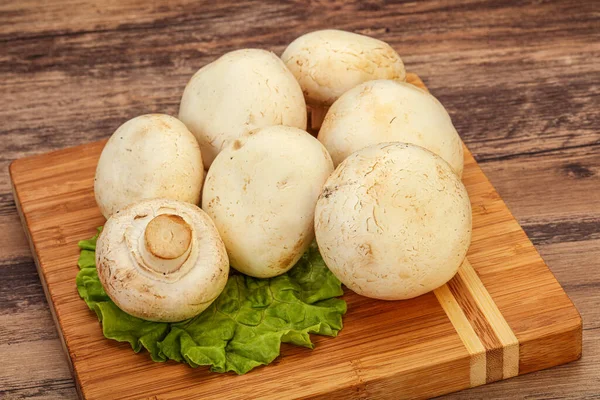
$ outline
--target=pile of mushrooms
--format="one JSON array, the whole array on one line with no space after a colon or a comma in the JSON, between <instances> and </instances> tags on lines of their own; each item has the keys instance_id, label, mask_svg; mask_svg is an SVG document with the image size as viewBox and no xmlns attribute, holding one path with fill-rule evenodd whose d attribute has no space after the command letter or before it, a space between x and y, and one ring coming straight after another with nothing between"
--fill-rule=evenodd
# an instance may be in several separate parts
<instances>
[{"instance_id":1,"label":"pile of mushrooms","mask_svg":"<svg viewBox=\"0 0 600 400\"><path fill-rule=\"evenodd\" d=\"M471 238L471 210L468 195L461 181L463 154L461 141L446 110L432 95L405 82L406 72L401 58L390 45L374 38L337 30L322 30L300 36L287 47L280 58L266 50L246 49L229 52L196 72L183 91L178 118L160 114L144 115L131 119L117 129L107 143L98 162L94 186L97 204L107 221L97 243L96 258L99 277L108 295L123 311L146 320L172 322L193 317L208 307L224 289L230 265L240 272L260 279L281 275L293 267L315 238L327 266L347 287L361 295L388 300L406 299L421 295L449 281L465 257ZM307 120L318 133L316 138L307 132Z\"/></svg>"}]
</instances>

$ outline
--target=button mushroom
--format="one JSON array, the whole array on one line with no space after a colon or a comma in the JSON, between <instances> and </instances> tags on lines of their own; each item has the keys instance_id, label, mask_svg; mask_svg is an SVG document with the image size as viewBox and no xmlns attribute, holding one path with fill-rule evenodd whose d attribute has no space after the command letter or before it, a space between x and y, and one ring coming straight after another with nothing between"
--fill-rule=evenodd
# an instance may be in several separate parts
<instances>
[{"instance_id":1,"label":"button mushroom","mask_svg":"<svg viewBox=\"0 0 600 400\"><path fill-rule=\"evenodd\" d=\"M319 128L328 108L341 95L355 86L366 81L377 79L388 79L404 81L406 77L405 67L399 55L387 43L367 36L339 30L322 30L305 34L294 40L285 50L282 55L282 59L300 83L311 113L311 126L314 130Z\"/></svg>"},{"instance_id":2,"label":"button mushroom","mask_svg":"<svg viewBox=\"0 0 600 400\"><path fill-rule=\"evenodd\" d=\"M452 278L465 257L471 238L471 208L467 191L458 177L442 158L418 146L399 143L381 143L359 150L341 163L327 181L317 203L315 214L315 227L317 243L327 266L347 287L364 296L387 300L407 299L421 295L442 285Z\"/></svg>"},{"instance_id":3,"label":"button mushroom","mask_svg":"<svg viewBox=\"0 0 600 400\"><path fill-rule=\"evenodd\" d=\"M446 110L436 98L427 92L408 83L385 80L375 80L358 85L341 96L331 107L318 134L318 138L328 150L336 166L352 153L367 146L378 143L396 141L415 144L425 148L440 156L449 163L455 172L460 176L463 169L463 149L461 140Z\"/></svg>"},{"instance_id":4,"label":"button mushroom","mask_svg":"<svg viewBox=\"0 0 600 400\"><path fill-rule=\"evenodd\" d=\"M99 278L106 292L119 308L131 315L148 320L162 322L173 322L191 318L206 309L222 291L227 281L229 265L225 247L213 223L205 212L196 206L188 203L165 199L152 199L133 204L121 210L108 219L97 242L96 251L96 261Z\"/></svg>"},{"instance_id":5,"label":"button mushroom","mask_svg":"<svg viewBox=\"0 0 600 400\"><path fill-rule=\"evenodd\" d=\"M294 77L279 58L271 52L257 49L245 49L230 52L202 68L191 78L184 91L180 104L179 117L196 137L200 145L206 170L228 140L233 140L254 129L274 125L283 125L306 129L306 107L301 88Z\"/></svg>"},{"instance_id":6,"label":"button mushroom","mask_svg":"<svg viewBox=\"0 0 600 400\"><path fill-rule=\"evenodd\" d=\"M159 114L138 116L126 122L118 128L108 141L101 154L96 171L94 187L96 201L103 215L108 218L116 211L130 204L144 199L157 198L168 198L198 204L204 176L202 157L197 141L182 122L171 116Z\"/></svg>"},{"instance_id":7,"label":"button mushroom","mask_svg":"<svg viewBox=\"0 0 600 400\"><path fill-rule=\"evenodd\" d=\"M333 170L331 158L319 141L306 132L296 128L280 126L260 128L236 140L222 150L214 161L208 173L203 192L202 207L212 217L226 246L232 267L250 276L265 278L283 274L295 264L314 239L314 209L323 184Z\"/></svg>"}]
</instances>

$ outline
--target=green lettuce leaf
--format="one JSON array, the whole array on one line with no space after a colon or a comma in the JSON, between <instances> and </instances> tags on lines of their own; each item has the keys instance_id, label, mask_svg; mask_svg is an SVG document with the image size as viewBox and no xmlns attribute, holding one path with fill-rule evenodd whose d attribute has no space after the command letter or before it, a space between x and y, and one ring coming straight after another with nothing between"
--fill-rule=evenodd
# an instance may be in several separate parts
<instances>
[{"instance_id":1,"label":"green lettuce leaf","mask_svg":"<svg viewBox=\"0 0 600 400\"><path fill-rule=\"evenodd\" d=\"M96 237L79 242L81 251L78 263L80 270L76 279L78 292L91 310L95 311L102 325L104 336L110 339L129 343L135 352L146 349L154 361L172 360L186 363L193 367L210 366L211 371L243 374L258 366L269 364L279 355L281 342L313 348L309 333L334 336L342 329L342 316L346 311L346 302L335 297L343 295L340 281L329 271L314 244L293 268L285 274L271 279L258 279L240 275L231 275L223 292L207 310L192 319L176 323L161 323L146 321L129 315L121 310L112 302L103 289L98 277L95 265L95 252Z\"/></svg>"}]
</instances>

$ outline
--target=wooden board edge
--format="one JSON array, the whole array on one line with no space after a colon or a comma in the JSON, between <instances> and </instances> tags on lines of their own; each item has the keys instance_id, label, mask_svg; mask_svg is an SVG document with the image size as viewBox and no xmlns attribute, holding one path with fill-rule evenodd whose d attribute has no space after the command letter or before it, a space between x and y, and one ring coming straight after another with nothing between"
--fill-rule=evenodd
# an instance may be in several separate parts
<instances>
[{"instance_id":1,"label":"wooden board edge","mask_svg":"<svg viewBox=\"0 0 600 400\"><path fill-rule=\"evenodd\" d=\"M28 155L28 156L13 160L9 165L9 172L11 183L15 181L14 176L15 172L22 173L27 170L28 164L35 163L38 159L53 158L64 156L71 156L74 152L83 153L95 147L101 147L103 148L108 141L108 138L98 140L64 148L56 149L43 153Z\"/></svg>"},{"instance_id":2,"label":"wooden board edge","mask_svg":"<svg viewBox=\"0 0 600 400\"><path fill-rule=\"evenodd\" d=\"M77 394L80 399L84 399L83 393L79 378L71 358L69 349L62 330L62 326L59 321L54 302L47 284L45 274L41 266L38 256L34 241L33 241L26 216L23 212L17 186L14 179L14 171L19 165L23 159L18 159L13 161L9 165L9 172L11 189L15 203L16 208L28 242L29 246L44 293L46 300L52 316L59 339L61 343L70 372L74 379Z\"/></svg>"},{"instance_id":3,"label":"wooden board edge","mask_svg":"<svg viewBox=\"0 0 600 400\"><path fill-rule=\"evenodd\" d=\"M469 355L464 355L434 365L430 365L412 369L408 371L398 372L382 377L366 380L361 377L359 365L352 365L357 377L356 383L348 385L334 391L326 391L305 397L300 397L301 399L322 400L340 400L355 399L366 400L370 399L395 400L400 398L421 399L426 399L453 393L471 388L469 381L469 370L472 359ZM441 385L434 388L428 386L439 383L436 379L424 380L423 376L435 376L450 377L455 370L464 368L464 381L453 379L445 385ZM402 396L409 388L410 395Z\"/></svg>"},{"instance_id":4,"label":"wooden board edge","mask_svg":"<svg viewBox=\"0 0 600 400\"><path fill-rule=\"evenodd\" d=\"M546 335L540 336L520 342L519 375L522 375L550 368L572 362L578 360L582 357L583 341L583 324L581 316L578 313L578 318L571 321L563 328Z\"/></svg>"}]
</instances>

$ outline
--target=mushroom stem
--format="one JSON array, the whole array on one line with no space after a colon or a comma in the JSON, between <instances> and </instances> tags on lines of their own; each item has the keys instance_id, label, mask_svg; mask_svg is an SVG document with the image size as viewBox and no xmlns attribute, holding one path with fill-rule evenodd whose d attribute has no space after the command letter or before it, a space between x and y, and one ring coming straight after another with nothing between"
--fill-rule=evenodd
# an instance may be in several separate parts
<instances>
[{"instance_id":1,"label":"mushroom stem","mask_svg":"<svg viewBox=\"0 0 600 400\"><path fill-rule=\"evenodd\" d=\"M171 214L161 214L152 219L145 228L143 244L140 250L146 266L155 271L164 275L178 270L183 264L188 257L191 248L192 232L191 228L187 222L179 216Z\"/></svg>"}]
</instances>

